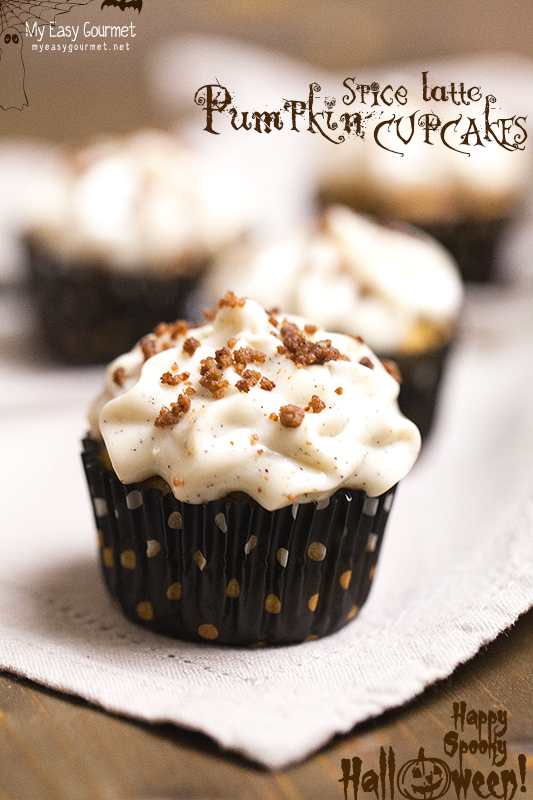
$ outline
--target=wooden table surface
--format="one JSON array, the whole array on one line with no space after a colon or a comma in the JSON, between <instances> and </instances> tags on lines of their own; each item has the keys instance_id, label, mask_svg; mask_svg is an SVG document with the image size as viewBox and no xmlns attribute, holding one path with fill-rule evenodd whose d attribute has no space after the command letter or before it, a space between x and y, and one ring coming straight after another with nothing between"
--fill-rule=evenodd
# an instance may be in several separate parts
<instances>
[{"instance_id":1,"label":"wooden table surface","mask_svg":"<svg viewBox=\"0 0 533 800\"><path fill-rule=\"evenodd\" d=\"M466 702L468 710L506 712L507 730L501 737L507 744L507 761L503 767L492 767L486 754L465 755L462 769L482 772L486 779L491 770L513 769L517 780L516 800L533 799L533 609L448 679L428 688L424 694L410 704L357 727L348 735L340 737L303 763L278 772L269 772L245 760L222 751L207 737L168 725L148 725L112 716L82 701L42 688L31 682L6 673L0 675L0 800L251 800L344 800L342 761L348 759L349 775L353 775L354 759L361 759L361 776L373 769L379 779L377 793L364 790L362 781L356 791L354 780L347 781L347 798L382 800L379 759L382 747L387 760L393 750L397 776L403 763L416 759L422 746L427 757L443 759L452 771L458 762L444 753L443 736L455 727L452 720L453 703ZM484 739L466 722L464 734L457 734L466 741ZM465 800L488 796L484 783L477 794L470 784ZM444 796L445 800L458 798L453 783ZM518 755L524 754L525 774L521 776ZM501 797L502 785L498 784L491 796ZM400 800L404 796L396 789L394 797ZM434 800L428 793L421 800ZM384 777L388 787L390 771ZM378 780L369 773L366 780ZM391 800L389 788L385 800Z\"/></svg>"}]
</instances>

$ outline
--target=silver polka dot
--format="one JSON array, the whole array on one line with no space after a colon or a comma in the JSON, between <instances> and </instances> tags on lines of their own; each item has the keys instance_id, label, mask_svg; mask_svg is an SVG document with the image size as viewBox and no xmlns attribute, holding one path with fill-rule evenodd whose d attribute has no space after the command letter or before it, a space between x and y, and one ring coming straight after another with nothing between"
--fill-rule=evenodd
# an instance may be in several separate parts
<instances>
[{"instance_id":1,"label":"silver polka dot","mask_svg":"<svg viewBox=\"0 0 533 800\"><path fill-rule=\"evenodd\" d=\"M256 536L252 535L248 540L245 545L244 550L246 554L249 554L257 545L258 541Z\"/></svg>"},{"instance_id":2,"label":"silver polka dot","mask_svg":"<svg viewBox=\"0 0 533 800\"><path fill-rule=\"evenodd\" d=\"M371 498L367 497L364 503L363 510L363 514L370 516L375 516L378 507L379 501L378 497Z\"/></svg>"},{"instance_id":3,"label":"silver polka dot","mask_svg":"<svg viewBox=\"0 0 533 800\"><path fill-rule=\"evenodd\" d=\"M143 505L143 498L141 492L137 490L133 490L127 494L126 499L126 504L129 510L135 510Z\"/></svg>"},{"instance_id":4,"label":"silver polka dot","mask_svg":"<svg viewBox=\"0 0 533 800\"><path fill-rule=\"evenodd\" d=\"M283 568L285 568L288 562L289 552L286 548L278 548L276 555L278 561Z\"/></svg>"},{"instance_id":5,"label":"silver polka dot","mask_svg":"<svg viewBox=\"0 0 533 800\"><path fill-rule=\"evenodd\" d=\"M106 516L108 513L108 507L107 503L105 499L100 497L95 497L97 498L93 498L93 504L96 516L99 518Z\"/></svg>"},{"instance_id":6,"label":"silver polka dot","mask_svg":"<svg viewBox=\"0 0 533 800\"><path fill-rule=\"evenodd\" d=\"M386 496L383 506L383 508L385 512L389 512L391 508L394 497L394 493L391 493Z\"/></svg>"},{"instance_id":7,"label":"silver polka dot","mask_svg":"<svg viewBox=\"0 0 533 800\"><path fill-rule=\"evenodd\" d=\"M328 507L330 503L330 499L329 497L325 497L323 498L317 502L316 506L317 510L322 510Z\"/></svg>"},{"instance_id":8,"label":"silver polka dot","mask_svg":"<svg viewBox=\"0 0 533 800\"><path fill-rule=\"evenodd\" d=\"M228 532L227 531L227 522L225 516L222 512L219 512L215 517L215 523L218 528L224 533Z\"/></svg>"},{"instance_id":9,"label":"silver polka dot","mask_svg":"<svg viewBox=\"0 0 533 800\"><path fill-rule=\"evenodd\" d=\"M292 513L293 519L296 519L296 517L298 513L299 505L297 504L293 504L292 507Z\"/></svg>"}]
</instances>

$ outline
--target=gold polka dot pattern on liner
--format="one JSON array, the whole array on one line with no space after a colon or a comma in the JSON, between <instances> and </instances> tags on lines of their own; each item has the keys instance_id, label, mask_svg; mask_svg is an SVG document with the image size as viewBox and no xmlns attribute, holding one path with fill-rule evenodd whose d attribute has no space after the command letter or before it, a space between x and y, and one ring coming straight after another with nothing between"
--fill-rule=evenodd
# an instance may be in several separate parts
<instances>
[{"instance_id":1,"label":"gold polka dot pattern on liner","mask_svg":"<svg viewBox=\"0 0 533 800\"><path fill-rule=\"evenodd\" d=\"M231 579L228 584L226 593L228 597L233 598L237 598L240 593L240 589L238 581L235 579Z\"/></svg>"},{"instance_id":2,"label":"gold polka dot pattern on liner","mask_svg":"<svg viewBox=\"0 0 533 800\"><path fill-rule=\"evenodd\" d=\"M174 530L181 530L183 526L183 522L181 513L177 511L170 513L167 522L168 527Z\"/></svg>"},{"instance_id":3,"label":"gold polka dot pattern on liner","mask_svg":"<svg viewBox=\"0 0 533 800\"><path fill-rule=\"evenodd\" d=\"M256 547L258 543L258 539L255 535L251 535L245 545L244 550L247 555Z\"/></svg>"},{"instance_id":4,"label":"gold polka dot pattern on liner","mask_svg":"<svg viewBox=\"0 0 533 800\"><path fill-rule=\"evenodd\" d=\"M346 620L348 621L352 619L358 614L359 608L356 604L350 610L348 614L347 615Z\"/></svg>"},{"instance_id":5,"label":"gold polka dot pattern on liner","mask_svg":"<svg viewBox=\"0 0 533 800\"><path fill-rule=\"evenodd\" d=\"M325 557L327 552L327 548L323 544L319 542L312 542L309 546L307 553L308 557L314 561L323 561Z\"/></svg>"},{"instance_id":6,"label":"gold polka dot pattern on liner","mask_svg":"<svg viewBox=\"0 0 533 800\"><path fill-rule=\"evenodd\" d=\"M374 580L373 579L375 575L376 567L375 565L373 566L372 566L370 570L369 575L370 580Z\"/></svg>"},{"instance_id":7,"label":"gold polka dot pattern on liner","mask_svg":"<svg viewBox=\"0 0 533 800\"><path fill-rule=\"evenodd\" d=\"M148 601L142 601L137 604L136 609L137 616L141 619L145 621L149 621L153 619L153 609L152 604Z\"/></svg>"},{"instance_id":8,"label":"gold polka dot pattern on liner","mask_svg":"<svg viewBox=\"0 0 533 800\"><path fill-rule=\"evenodd\" d=\"M340 575L339 580L340 585L344 590L348 589L351 581L352 575L352 570L346 570Z\"/></svg>"},{"instance_id":9,"label":"gold polka dot pattern on liner","mask_svg":"<svg viewBox=\"0 0 533 800\"><path fill-rule=\"evenodd\" d=\"M182 586L180 582L175 582L169 586L166 592L166 595L169 600L177 600L181 599L182 593Z\"/></svg>"},{"instance_id":10,"label":"gold polka dot pattern on liner","mask_svg":"<svg viewBox=\"0 0 533 800\"><path fill-rule=\"evenodd\" d=\"M205 568L207 562L204 556L200 550L196 551L194 555L194 560L196 564L201 571Z\"/></svg>"},{"instance_id":11,"label":"gold polka dot pattern on liner","mask_svg":"<svg viewBox=\"0 0 533 800\"><path fill-rule=\"evenodd\" d=\"M120 553L120 562L122 567L126 569L135 569L136 563L136 559L134 550L126 550Z\"/></svg>"},{"instance_id":12,"label":"gold polka dot pattern on liner","mask_svg":"<svg viewBox=\"0 0 533 800\"><path fill-rule=\"evenodd\" d=\"M215 640L219 635L218 630L214 625L210 624L201 624L198 629L198 634L203 638L209 640Z\"/></svg>"},{"instance_id":13,"label":"gold polka dot pattern on liner","mask_svg":"<svg viewBox=\"0 0 533 800\"><path fill-rule=\"evenodd\" d=\"M114 559L113 552L112 548L108 547L104 547L102 551L102 556L103 562L106 567L111 568L114 566Z\"/></svg>"},{"instance_id":14,"label":"gold polka dot pattern on liner","mask_svg":"<svg viewBox=\"0 0 533 800\"><path fill-rule=\"evenodd\" d=\"M310 611L314 612L316 609L318 602L319 597L319 593L315 593L308 601L308 607Z\"/></svg>"},{"instance_id":15,"label":"gold polka dot pattern on liner","mask_svg":"<svg viewBox=\"0 0 533 800\"><path fill-rule=\"evenodd\" d=\"M314 634L309 634L304 641L307 642L318 640L319 637L318 636Z\"/></svg>"},{"instance_id":16,"label":"gold polka dot pattern on liner","mask_svg":"<svg viewBox=\"0 0 533 800\"><path fill-rule=\"evenodd\" d=\"M98 545L101 549L103 546L104 540L102 531L99 528L97 531L97 537Z\"/></svg>"},{"instance_id":17,"label":"gold polka dot pattern on liner","mask_svg":"<svg viewBox=\"0 0 533 800\"><path fill-rule=\"evenodd\" d=\"M152 539L147 541L146 554L148 558L152 558L156 556L160 553L161 549L161 545L159 541Z\"/></svg>"},{"instance_id":18,"label":"gold polka dot pattern on liner","mask_svg":"<svg viewBox=\"0 0 533 800\"><path fill-rule=\"evenodd\" d=\"M277 614L281 611L281 602L277 596L273 594L269 594L266 599L265 604L265 609L268 613Z\"/></svg>"}]
</instances>

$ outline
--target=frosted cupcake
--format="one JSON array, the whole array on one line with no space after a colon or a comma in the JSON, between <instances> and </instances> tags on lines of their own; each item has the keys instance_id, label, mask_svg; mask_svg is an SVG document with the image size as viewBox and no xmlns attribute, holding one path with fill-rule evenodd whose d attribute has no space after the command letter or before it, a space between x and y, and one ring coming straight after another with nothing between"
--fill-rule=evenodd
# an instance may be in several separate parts
<instances>
[{"instance_id":1,"label":"frosted cupcake","mask_svg":"<svg viewBox=\"0 0 533 800\"><path fill-rule=\"evenodd\" d=\"M531 176L531 157L528 149L511 151L493 141L473 147L474 137L470 137L470 147L461 146L457 137L454 141L461 153L446 147L438 140L431 146L426 143L418 128L406 146L394 134L394 125L388 135L382 133L383 145L396 152L390 152L372 141L355 142L325 151L319 167L319 196L323 204L339 203L347 205L357 212L372 214L384 219L401 221L417 226L436 238L450 251L459 266L464 280L478 282L493 280L497 275L498 247L511 220L517 215ZM439 104L438 111L443 119L453 119L457 111L451 103ZM410 130L408 117L420 108L414 104L402 108L404 133Z\"/></svg>"},{"instance_id":2,"label":"frosted cupcake","mask_svg":"<svg viewBox=\"0 0 533 800\"><path fill-rule=\"evenodd\" d=\"M128 616L156 630L179 638L241 645L295 643L331 633L355 617L368 595L395 487L415 462L421 444L418 429L397 410L398 383L366 345L350 336L329 333L303 319L265 312L257 303L226 294L211 322L188 330L183 322L161 325L132 350L109 365L105 390L91 408L91 434L85 442L84 460L99 534L104 575L109 589Z\"/></svg>"},{"instance_id":3,"label":"frosted cupcake","mask_svg":"<svg viewBox=\"0 0 533 800\"><path fill-rule=\"evenodd\" d=\"M312 318L328 329L360 337L382 358L389 358L398 362L403 379L399 405L406 415L414 420L424 436L430 431L443 367L454 332L463 292L458 270L452 258L438 242L413 228L381 225L342 206L334 206L324 210L318 229L252 250L243 248L218 261L204 285L204 291L209 298L231 279L236 290L263 303L266 307L280 305L294 313Z\"/></svg>"},{"instance_id":4,"label":"frosted cupcake","mask_svg":"<svg viewBox=\"0 0 533 800\"><path fill-rule=\"evenodd\" d=\"M108 361L133 344L160 320L186 314L196 282L216 251L242 233L245 216L241 191L226 171L185 149L170 135L149 130L128 137L107 139L65 156L52 182L41 192L28 237L33 287L37 298L44 335L52 353L63 360L81 363Z\"/></svg>"}]
</instances>

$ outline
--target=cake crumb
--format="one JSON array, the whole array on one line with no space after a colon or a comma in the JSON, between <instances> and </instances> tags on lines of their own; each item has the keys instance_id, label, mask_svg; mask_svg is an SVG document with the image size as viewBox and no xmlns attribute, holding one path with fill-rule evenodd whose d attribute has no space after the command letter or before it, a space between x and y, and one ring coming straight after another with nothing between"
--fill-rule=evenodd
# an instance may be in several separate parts
<instances>
[{"instance_id":1,"label":"cake crumb","mask_svg":"<svg viewBox=\"0 0 533 800\"><path fill-rule=\"evenodd\" d=\"M360 359L358 363L361 365L366 367L370 369L374 369L374 365L373 362L367 357L365 356Z\"/></svg>"},{"instance_id":2,"label":"cake crumb","mask_svg":"<svg viewBox=\"0 0 533 800\"><path fill-rule=\"evenodd\" d=\"M315 413L319 413L326 407L326 403L322 399L317 396L319 395L313 395L309 403L304 410L307 412Z\"/></svg>"},{"instance_id":3,"label":"cake crumb","mask_svg":"<svg viewBox=\"0 0 533 800\"><path fill-rule=\"evenodd\" d=\"M192 337L188 337L183 344L183 351L190 356L192 356L201 344L196 338Z\"/></svg>"},{"instance_id":4,"label":"cake crumb","mask_svg":"<svg viewBox=\"0 0 533 800\"><path fill-rule=\"evenodd\" d=\"M119 386L123 386L127 378L126 371L124 367L117 367L112 374L112 378L113 382Z\"/></svg>"},{"instance_id":5,"label":"cake crumb","mask_svg":"<svg viewBox=\"0 0 533 800\"><path fill-rule=\"evenodd\" d=\"M288 404L288 405L280 407L279 412L279 420L284 427L291 428L296 428L300 426L305 416L305 410L298 406L293 404Z\"/></svg>"},{"instance_id":6,"label":"cake crumb","mask_svg":"<svg viewBox=\"0 0 533 800\"><path fill-rule=\"evenodd\" d=\"M388 359L382 359L381 362L386 371L400 384L402 383L402 377L400 369L398 365L395 361Z\"/></svg>"},{"instance_id":7,"label":"cake crumb","mask_svg":"<svg viewBox=\"0 0 533 800\"><path fill-rule=\"evenodd\" d=\"M191 405L191 400L186 394L180 394L176 403L171 403L170 408L165 406L161 408L157 418L154 422L154 426L161 428L177 424L189 410Z\"/></svg>"},{"instance_id":8,"label":"cake crumb","mask_svg":"<svg viewBox=\"0 0 533 800\"><path fill-rule=\"evenodd\" d=\"M186 484L185 483L183 479L178 477L174 477L173 479L173 483L175 487L182 487Z\"/></svg>"},{"instance_id":9,"label":"cake crumb","mask_svg":"<svg viewBox=\"0 0 533 800\"><path fill-rule=\"evenodd\" d=\"M340 396L341 395L343 394L343 387L340 386L335 389L335 393Z\"/></svg>"},{"instance_id":10,"label":"cake crumb","mask_svg":"<svg viewBox=\"0 0 533 800\"><path fill-rule=\"evenodd\" d=\"M228 291L224 297L220 299L218 305L220 309L224 307L228 307L232 308L239 307L243 307L246 302L246 298L237 298L233 291Z\"/></svg>"}]
</instances>

